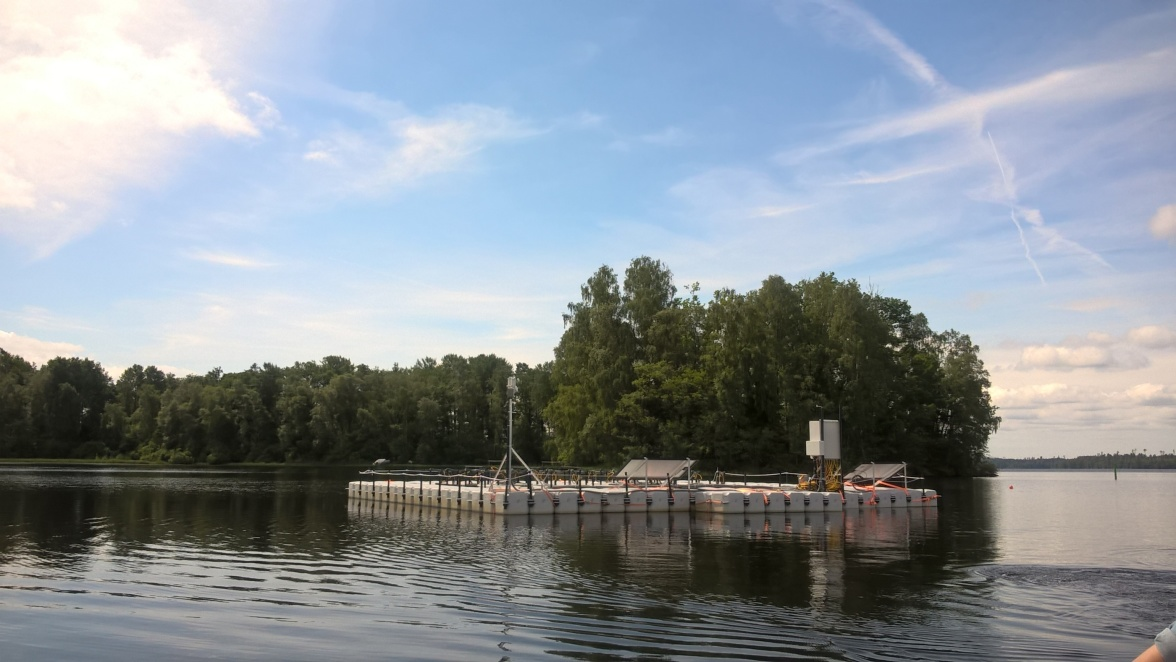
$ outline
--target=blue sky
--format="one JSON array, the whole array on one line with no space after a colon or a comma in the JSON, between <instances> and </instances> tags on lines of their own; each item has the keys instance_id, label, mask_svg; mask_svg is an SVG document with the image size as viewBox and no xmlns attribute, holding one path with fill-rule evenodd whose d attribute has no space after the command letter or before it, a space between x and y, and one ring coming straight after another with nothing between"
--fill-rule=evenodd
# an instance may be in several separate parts
<instances>
[{"instance_id":1,"label":"blue sky","mask_svg":"<svg viewBox=\"0 0 1176 662\"><path fill-rule=\"evenodd\" d=\"M648 255L668 263L681 287L753 289L771 273L795 282L826 270L912 304L937 330L960 329L980 344L1004 423L989 445L994 455L1014 457L1176 447L1176 2L1061 3L643 2L363 2L331 3L0 2L0 346L40 364L56 355L93 357L115 376L134 362L184 374L342 355L373 366L410 365L420 358L489 353L532 364L552 359L566 305L601 263L622 271L632 257Z\"/></svg>"}]
</instances>

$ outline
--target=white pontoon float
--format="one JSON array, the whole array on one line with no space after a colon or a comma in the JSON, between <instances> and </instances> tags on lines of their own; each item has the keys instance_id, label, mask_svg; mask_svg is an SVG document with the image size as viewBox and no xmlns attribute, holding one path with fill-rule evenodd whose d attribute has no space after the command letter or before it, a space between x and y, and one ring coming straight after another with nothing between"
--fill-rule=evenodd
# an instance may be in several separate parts
<instances>
[{"instance_id":1,"label":"white pontoon float","mask_svg":"<svg viewBox=\"0 0 1176 662\"><path fill-rule=\"evenodd\" d=\"M867 463L842 476L840 470L840 445L838 421L811 421L807 449L814 462L813 474L767 474L751 475L717 472L709 481L692 471L695 461L634 459L616 473L575 470L533 471L508 443L508 453L496 471L475 470L458 472L374 470L362 471L362 479L349 483L348 494L351 499L505 515L684 512L731 514L747 513L833 512L866 508L935 507L938 496L934 490L910 487L920 478L907 476L906 465ZM514 458L526 469L522 474L513 471Z\"/></svg>"}]
</instances>

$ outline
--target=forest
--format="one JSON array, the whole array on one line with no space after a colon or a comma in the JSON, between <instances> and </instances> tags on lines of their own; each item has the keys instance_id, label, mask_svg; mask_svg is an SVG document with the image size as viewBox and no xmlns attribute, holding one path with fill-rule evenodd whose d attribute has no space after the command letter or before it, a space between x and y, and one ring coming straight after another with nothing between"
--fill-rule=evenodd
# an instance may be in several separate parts
<instances>
[{"instance_id":1,"label":"forest","mask_svg":"<svg viewBox=\"0 0 1176 662\"><path fill-rule=\"evenodd\" d=\"M1149 455L1146 448L1140 453L1133 449L1131 453L1102 453L1095 455L1080 456L1072 458L1056 457L1021 458L1017 459L1005 458L991 458L997 469L1024 470L1052 469L1069 470L1113 470L1117 469L1134 470L1176 470L1176 453L1168 452L1160 452Z\"/></svg>"},{"instance_id":2,"label":"forest","mask_svg":"<svg viewBox=\"0 0 1176 662\"><path fill-rule=\"evenodd\" d=\"M904 300L883 296L828 273L793 284L772 275L753 291L719 290L704 304L695 285L680 293L666 264L645 256L632 260L622 277L605 265L589 277L563 316L564 331L551 361L533 367L492 355L421 358L412 367L373 368L336 355L281 368L268 362L241 372L176 377L151 366L132 365L115 380L90 358L57 357L39 367L0 348L0 457L110 459L179 463L280 462L368 462L381 457L398 464L453 465L490 463L503 457L508 433L507 377L518 379L513 435L515 447L528 461L584 466L615 466L632 457L689 457L726 470L777 471L808 468L803 453L808 421L820 417L841 419L843 462L903 460L925 475L991 475L986 443L1001 421L988 395L989 381L976 344L955 330L937 332Z\"/></svg>"}]
</instances>

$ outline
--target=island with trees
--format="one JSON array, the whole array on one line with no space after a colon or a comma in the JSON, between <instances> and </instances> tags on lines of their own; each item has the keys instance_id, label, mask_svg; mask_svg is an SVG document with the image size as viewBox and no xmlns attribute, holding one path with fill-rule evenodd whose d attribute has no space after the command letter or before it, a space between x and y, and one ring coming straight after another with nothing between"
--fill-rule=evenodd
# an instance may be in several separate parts
<instances>
[{"instance_id":1,"label":"island with trees","mask_svg":"<svg viewBox=\"0 0 1176 662\"><path fill-rule=\"evenodd\" d=\"M640 256L620 275L605 265L590 276L563 316L564 330L551 361L533 366L490 355L423 358L410 367L374 368L337 356L280 367L266 362L241 372L176 377L151 366L131 365L115 380L91 359L59 357L38 366L0 349L0 457L110 459L179 463L276 462L369 462L375 458L434 465L480 464L503 454L507 432L507 376L518 380L513 437L516 449L531 460L587 466L614 466L631 457L692 457L709 466L738 470L793 470L806 465L803 453L809 420L820 417L841 419L844 463L903 460L925 475L989 475L996 469L987 458L987 440L1000 424L978 348L965 333L935 330L903 300L880 295L826 273L794 284L772 275L753 291L720 290L704 303L695 285L680 293L666 264Z\"/></svg>"}]
</instances>

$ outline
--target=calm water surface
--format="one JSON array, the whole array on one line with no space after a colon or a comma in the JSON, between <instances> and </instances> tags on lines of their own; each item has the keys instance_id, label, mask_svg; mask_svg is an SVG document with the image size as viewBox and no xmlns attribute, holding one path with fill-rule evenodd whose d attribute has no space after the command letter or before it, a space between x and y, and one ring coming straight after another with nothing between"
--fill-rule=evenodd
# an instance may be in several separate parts
<instances>
[{"instance_id":1,"label":"calm water surface","mask_svg":"<svg viewBox=\"0 0 1176 662\"><path fill-rule=\"evenodd\" d=\"M349 503L344 490L353 470L194 470L0 466L0 660L283 659L612 660L616 659L1013 660L1132 659L1176 613L1175 473L1109 472L1007 472L999 478L933 483L945 495L937 509L733 518L673 515L546 517L523 521Z\"/></svg>"}]
</instances>

